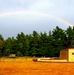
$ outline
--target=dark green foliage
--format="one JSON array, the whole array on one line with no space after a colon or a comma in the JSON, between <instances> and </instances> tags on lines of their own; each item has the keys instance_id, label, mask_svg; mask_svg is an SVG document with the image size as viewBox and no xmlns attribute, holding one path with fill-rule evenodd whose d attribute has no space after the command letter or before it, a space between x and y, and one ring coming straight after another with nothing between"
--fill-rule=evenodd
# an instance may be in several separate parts
<instances>
[{"instance_id":1,"label":"dark green foliage","mask_svg":"<svg viewBox=\"0 0 74 75\"><path fill-rule=\"evenodd\" d=\"M7 38L5 41L3 38L1 34L0 35L0 56L9 56L11 54L16 54L16 56L35 56L40 57L44 56L49 57L58 57L59 55L60 50L66 48L74 47L74 27L72 28L73 27L69 27L65 30L62 29L57 26L52 32L50 30L48 35L46 32L42 33L43 32L37 33L37 31L33 31L33 33L31 34L26 34L26 35L22 32L17 34L16 38L12 37L13 38Z\"/></svg>"},{"instance_id":2,"label":"dark green foliage","mask_svg":"<svg viewBox=\"0 0 74 75\"><path fill-rule=\"evenodd\" d=\"M3 48L4 40L2 35L0 33L0 56L3 56Z\"/></svg>"}]
</instances>

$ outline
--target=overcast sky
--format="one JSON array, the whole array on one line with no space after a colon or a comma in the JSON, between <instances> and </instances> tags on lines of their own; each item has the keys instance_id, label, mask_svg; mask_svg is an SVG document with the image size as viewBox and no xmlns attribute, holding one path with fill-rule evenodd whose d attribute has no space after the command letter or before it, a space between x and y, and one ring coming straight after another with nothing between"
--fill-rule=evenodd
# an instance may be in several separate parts
<instances>
[{"instance_id":1,"label":"overcast sky","mask_svg":"<svg viewBox=\"0 0 74 75\"><path fill-rule=\"evenodd\" d=\"M55 19L48 16L44 16L42 13L42 15L38 13L39 14L35 13L29 13L25 12L27 13L18 13L20 14L15 13L13 16L13 14L5 16L1 16L0 17L0 34L4 35L2 36L6 38L9 37L18 35L16 34L22 32L23 32L27 34L28 33L32 33L33 30L35 30L39 32L41 31L44 32L44 31L48 32L48 31L53 29L57 25L64 29L65 29L69 26L68 25ZM1 15L1 13L6 13L8 12L19 11L17 12L22 11L28 11L39 12L51 14L61 18L68 21L70 23L74 25L74 0L0 0L0 16Z\"/></svg>"}]
</instances>

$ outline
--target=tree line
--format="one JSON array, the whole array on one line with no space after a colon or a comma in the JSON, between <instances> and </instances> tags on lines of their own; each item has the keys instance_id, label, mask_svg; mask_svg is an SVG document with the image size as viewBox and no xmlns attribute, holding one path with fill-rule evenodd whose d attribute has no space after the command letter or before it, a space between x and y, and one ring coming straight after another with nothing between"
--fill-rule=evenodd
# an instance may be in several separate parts
<instances>
[{"instance_id":1,"label":"tree line","mask_svg":"<svg viewBox=\"0 0 74 75\"><path fill-rule=\"evenodd\" d=\"M64 30L60 28L57 26L56 27L56 28L51 31L49 31L48 35L46 32L42 33L43 32L38 33L37 31L33 31L33 33L31 34L25 34L22 32L17 34L16 38L12 37L8 37L8 38L4 40L3 36L0 34L0 56L9 56L11 54L16 54L16 56L35 56L39 57L43 56L50 57L58 57L59 55L60 50L68 48L73 48L74 46L74 26L73 28L69 26L66 30Z\"/></svg>"}]
</instances>

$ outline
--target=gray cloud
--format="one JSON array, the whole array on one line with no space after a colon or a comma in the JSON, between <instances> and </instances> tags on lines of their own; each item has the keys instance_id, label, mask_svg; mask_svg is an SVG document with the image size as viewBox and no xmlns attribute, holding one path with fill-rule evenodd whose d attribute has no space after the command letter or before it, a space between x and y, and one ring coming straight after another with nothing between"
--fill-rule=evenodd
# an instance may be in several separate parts
<instances>
[{"instance_id":1,"label":"gray cloud","mask_svg":"<svg viewBox=\"0 0 74 75\"><path fill-rule=\"evenodd\" d=\"M65 24L52 18L48 16L44 16L39 14L38 15L32 14L28 13L30 14L25 13L27 14L19 14L15 15L17 14L2 17L0 17L0 33L4 35L3 36L6 38L9 37L16 36L18 33L23 32L26 34L28 34L32 33L33 30L35 30L39 32L42 32L40 31L45 32L43 31L49 32L49 30L51 30L57 26L57 25L62 28L65 29L69 26ZM65 27L62 26L66 25L65 26Z\"/></svg>"},{"instance_id":2,"label":"gray cloud","mask_svg":"<svg viewBox=\"0 0 74 75\"><path fill-rule=\"evenodd\" d=\"M74 0L0 0L0 12L4 11L8 11L21 10L28 10L39 11L51 13L57 15L63 15L61 16L66 15L74 14L74 8L73 10L74 4Z\"/></svg>"},{"instance_id":3,"label":"gray cloud","mask_svg":"<svg viewBox=\"0 0 74 75\"><path fill-rule=\"evenodd\" d=\"M57 16L66 20L67 20L73 24L74 24L74 16L73 18L74 12L74 0L0 0L0 13L3 12L15 11L18 10L18 11L23 10L29 10L37 12L49 13L53 15ZM69 26L65 24L49 17L45 17L41 15L34 14L30 14L26 13L28 14L17 14L6 16L1 17L0 15L0 33L1 33L6 37L15 35L20 32L22 31L26 33L30 33L34 30L40 31L44 31L53 30L51 29L56 28L54 27L58 25L62 28L65 29Z\"/></svg>"}]
</instances>

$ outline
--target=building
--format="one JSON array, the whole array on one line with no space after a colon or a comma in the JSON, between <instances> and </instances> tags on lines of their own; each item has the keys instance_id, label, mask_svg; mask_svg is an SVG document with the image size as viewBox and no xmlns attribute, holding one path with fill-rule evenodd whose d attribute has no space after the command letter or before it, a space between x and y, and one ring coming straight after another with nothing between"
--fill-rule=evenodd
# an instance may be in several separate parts
<instances>
[{"instance_id":1,"label":"building","mask_svg":"<svg viewBox=\"0 0 74 75\"><path fill-rule=\"evenodd\" d=\"M67 60L69 62L74 62L74 48L68 48L70 49L65 49L60 51L60 59L63 60Z\"/></svg>"}]
</instances>

